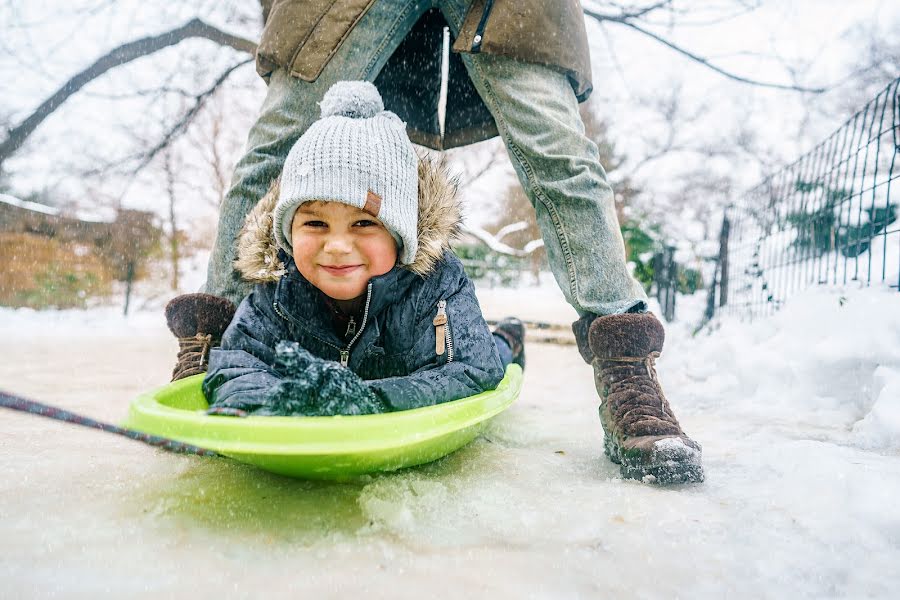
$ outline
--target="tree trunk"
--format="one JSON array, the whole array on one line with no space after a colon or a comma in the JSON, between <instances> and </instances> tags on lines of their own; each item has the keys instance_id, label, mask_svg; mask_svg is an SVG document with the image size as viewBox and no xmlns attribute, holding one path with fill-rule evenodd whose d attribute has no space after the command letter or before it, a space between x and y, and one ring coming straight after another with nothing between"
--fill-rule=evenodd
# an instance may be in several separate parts
<instances>
[{"instance_id":1,"label":"tree trunk","mask_svg":"<svg viewBox=\"0 0 900 600\"><path fill-rule=\"evenodd\" d=\"M173 292L177 292L179 287L180 250L178 237L179 231L177 225L175 206L176 204L175 181L174 171L171 164L171 152L166 152L165 157L164 168L166 175L169 214L170 230L170 238L169 242L171 266L172 270L171 288Z\"/></svg>"},{"instance_id":2,"label":"tree trunk","mask_svg":"<svg viewBox=\"0 0 900 600\"><path fill-rule=\"evenodd\" d=\"M133 260L129 260L127 267L126 286L126 291L123 315L127 316L129 309L133 283L135 276L135 263Z\"/></svg>"}]
</instances>

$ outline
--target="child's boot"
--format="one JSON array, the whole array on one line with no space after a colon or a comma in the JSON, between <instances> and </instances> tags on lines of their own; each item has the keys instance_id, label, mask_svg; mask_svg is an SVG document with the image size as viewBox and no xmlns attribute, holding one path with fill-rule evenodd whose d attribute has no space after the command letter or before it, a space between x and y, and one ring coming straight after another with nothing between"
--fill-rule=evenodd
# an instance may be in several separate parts
<instances>
[{"instance_id":1,"label":"child's boot","mask_svg":"<svg viewBox=\"0 0 900 600\"><path fill-rule=\"evenodd\" d=\"M601 402L599 413L605 436L604 449L609 459L618 464L623 477L661 484L701 482L704 476L701 461L701 446L683 432L660 386L653 363L661 353L665 335L662 324L650 313L626 313L593 318L588 326L586 318L573 325L581 354L593 365L596 386Z\"/></svg>"},{"instance_id":2,"label":"child's boot","mask_svg":"<svg viewBox=\"0 0 900 600\"><path fill-rule=\"evenodd\" d=\"M500 321L493 330L493 334L504 340L510 348L512 356L512 362L518 365L523 369L525 368L525 353L524 349L525 331L525 325L520 319L513 317L507 317Z\"/></svg>"},{"instance_id":3,"label":"child's boot","mask_svg":"<svg viewBox=\"0 0 900 600\"><path fill-rule=\"evenodd\" d=\"M230 323L236 310L234 304L227 299L203 293L193 293L179 296L169 301L165 309L166 320L169 328L178 340L180 348L171 381L206 372L210 349L220 344L222 335Z\"/></svg>"}]
</instances>

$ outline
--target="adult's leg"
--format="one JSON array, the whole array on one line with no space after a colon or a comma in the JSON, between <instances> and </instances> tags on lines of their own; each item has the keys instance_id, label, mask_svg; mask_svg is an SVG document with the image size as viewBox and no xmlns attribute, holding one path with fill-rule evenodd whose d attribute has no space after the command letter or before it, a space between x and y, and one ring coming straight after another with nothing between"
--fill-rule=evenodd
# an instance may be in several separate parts
<instances>
[{"instance_id":1,"label":"adult's leg","mask_svg":"<svg viewBox=\"0 0 900 600\"><path fill-rule=\"evenodd\" d=\"M463 61L476 88L495 120L517 174L535 210L551 269L567 300L581 314L605 315L646 310L646 293L627 270L623 240L615 211L613 194L602 166L596 144L586 137L574 93L565 75L548 67L485 54L464 54ZM444 0L441 6L451 27L457 30L467 3L463 0Z\"/></svg>"},{"instance_id":2,"label":"adult's leg","mask_svg":"<svg viewBox=\"0 0 900 600\"><path fill-rule=\"evenodd\" d=\"M209 263L205 292L230 299L237 305L252 288L233 268L236 252L236 240L246 215L266 192L273 181L280 174L288 152L295 142L319 116L318 103L334 82L345 80L374 80L394 51L421 15L430 7L429 3L413 0L377 1L355 26L315 82L307 82L291 76L285 69L278 69L271 76L266 97L257 120L249 132L245 153L235 167L230 188L221 205L217 234Z\"/></svg>"},{"instance_id":3,"label":"adult's leg","mask_svg":"<svg viewBox=\"0 0 900 600\"><path fill-rule=\"evenodd\" d=\"M619 465L624 477L657 483L702 482L701 446L683 432L657 379L653 363L663 348L664 328L652 314L621 314L646 311L646 292L627 270L622 237L614 208L613 195L600 161L597 146L585 136L575 96L565 76L547 67L484 54L463 55L470 78L493 116L520 180L536 212L552 271L567 299L583 315L574 328L581 355L593 365L600 404L600 419L605 433L604 452ZM452 28L459 21L461 0L442 0Z\"/></svg>"}]
</instances>

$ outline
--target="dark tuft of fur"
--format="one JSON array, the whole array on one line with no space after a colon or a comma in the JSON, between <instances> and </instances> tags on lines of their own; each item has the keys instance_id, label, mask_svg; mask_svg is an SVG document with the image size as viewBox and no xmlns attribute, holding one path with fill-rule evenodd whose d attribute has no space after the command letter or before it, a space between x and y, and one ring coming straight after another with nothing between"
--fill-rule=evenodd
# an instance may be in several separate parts
<instances>
[{"instance_id":1,"label":"dark tuft of fur","mask_svg":"<svg viewBox=\"0 0 900 600\"><path fill-rule=\"evenodd\" d=\"M654 351L661 353L665 338L665 332L663 326L652 313L627 313L597 317L590 326L589 335L590 349L595 358L630 357L643 357Z\"/></svg>"},{"instance_id":2,"label":"dark tuft of fur","mask_svg":"<svg viewBox=\"0 0 900 600\"><path fill-rule=\"evenodd\" d=\"M220 338L232 320L236 309L233 303L227 299L204 293L192 293L178 296L169 301L165 309L165 314L168 326L174 335L179 338L195 336L199 333L211 335L215 338Z\"/></svg>"}]
</instances>

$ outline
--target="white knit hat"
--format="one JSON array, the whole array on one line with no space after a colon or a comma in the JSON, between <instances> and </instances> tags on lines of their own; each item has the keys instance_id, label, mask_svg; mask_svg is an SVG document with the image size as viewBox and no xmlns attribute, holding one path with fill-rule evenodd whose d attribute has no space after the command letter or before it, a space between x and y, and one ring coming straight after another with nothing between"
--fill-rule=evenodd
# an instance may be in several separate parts
<instances>
[{"instance_id":1,"label":"white knit hat","mask_svg":"<svg viewBox=\"0 0 900 600\"><path fill-rule=\"evenodd\" d=\"M384 110L382 98L374 85L363 81L344 81L336 83L328 90L320 104L321 118L312 124L293 146L284 164L280 185L280 196L273 215L273 230L277 243L288 252L292 252L291 235L293 216L303 202L315 200L340 202L359 208L377 217L401 244L400 264L412 263L417 250L418 196L418 166L416 154L405 130L405 125L395 113Z\"/></svg>"}]
</instances>

